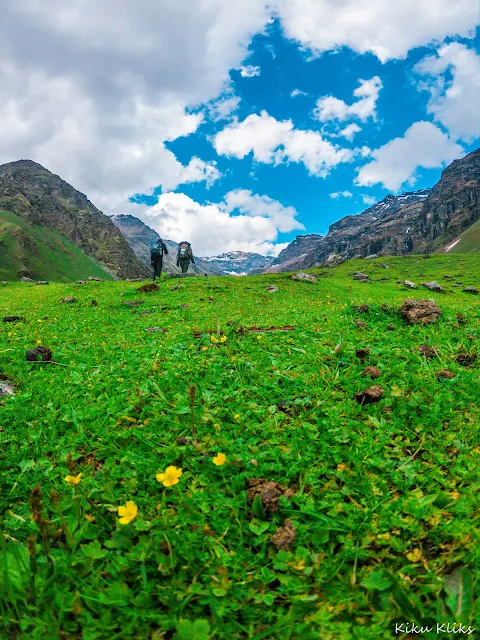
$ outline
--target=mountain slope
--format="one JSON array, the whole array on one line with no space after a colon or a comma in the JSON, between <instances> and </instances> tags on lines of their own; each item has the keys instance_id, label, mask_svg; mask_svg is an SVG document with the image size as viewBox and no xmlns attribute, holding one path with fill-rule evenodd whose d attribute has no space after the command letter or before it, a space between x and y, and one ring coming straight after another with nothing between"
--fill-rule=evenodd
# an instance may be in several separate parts
<instances>
[{"instance_id":1,"label":"mountain slope","mask_svg":"<svg viewBox=\"0 0 480 640\"><path fill-rule=\"evenodd\" d=\"M119 278L131 278L148 276L148 271L135 255L122 235L108 217L101 212L83 195L59 177L38 164L29 160L22 160L0 165L0 208L12 212L31 225L55 230L93 259L101 263Z\"/></svg>"},{"instance_id":2,"label":"mountain slope","mask_svg":"<svg viewBox=\"0 0 480 640\"><path fill-rule=\"evenodd\" d=\"M480 149L455 162L445 169L438 184L432 189L404 193L398 196L390 195L360 214L345 217L331 225L326 236L300 236L281 253L268 271L284 271L310 267L336 257L347 259L372 255L399 255L440 251L474 225L480 218ZM464 251L470 251L471 241L475 247L472 232L462 246Z\"/></svg>"},{"instance_id":3,"label":"mountain slope","mask_svg":"<svg viewBox=\"0 0 480 640\"><path fill-rule=\"evenodd\" d=\"M140 220L132 215L124 214L120 214L112 216L111 220L121 232L136 255L150 271L150 248L160 237L158 233ZM226 275L225 271L213 264L211 266L207 260L195 256L195 265L190 265L189 270L200 275ZM181 269L176 266L176 257L178 248L178 244L169 240L164 240L167 246L169 253L164 258L164 271L167 273L180 273Z\"/></svg>"},{"instance_id":4,"label":"mountain slope","mask_svg":"<svg viewBox=\"0 0 480 640\"><path fill-rule=\"evenodd\" d=\"M24 276L37 280L49 280L64 282L87 278L88 276L99 277L105 280L113 279L111 274L86 255L66 238L53 229L32 225L27 221L10 212L0 211L0 280L17 280Z\"/></svg>"},{"instance_id":5,"label":"mountain slope","mask_svg":"<svg viewBox=\"0 0 480 640\"><path fill-rule=\"evenodd\" d=\"M274 258L264 256L260 254L251 252L236 251L232 251L216 256L202 258L204 261L221 269L228 274L233 275L246 275L255 272L260 272L272 264Z\"/></svg>"}]
</instances>

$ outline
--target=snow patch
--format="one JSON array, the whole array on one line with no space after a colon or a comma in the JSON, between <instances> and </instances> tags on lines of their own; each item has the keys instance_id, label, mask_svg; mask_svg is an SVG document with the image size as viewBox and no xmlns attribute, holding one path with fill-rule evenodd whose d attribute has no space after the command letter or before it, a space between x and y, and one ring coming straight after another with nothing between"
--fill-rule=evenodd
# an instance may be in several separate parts
<instances>
[{"instance_id":1,"label":"snow patch","mask_svg":"<svg viewBox=\"0 0 480 640\"><path fill-rule=\"evenodd\" d=\"M445 247L445 252L447 253L452 249L460 242L461 238L457 239L457 240L450 244Z\"/></svg>"}]
</instances>

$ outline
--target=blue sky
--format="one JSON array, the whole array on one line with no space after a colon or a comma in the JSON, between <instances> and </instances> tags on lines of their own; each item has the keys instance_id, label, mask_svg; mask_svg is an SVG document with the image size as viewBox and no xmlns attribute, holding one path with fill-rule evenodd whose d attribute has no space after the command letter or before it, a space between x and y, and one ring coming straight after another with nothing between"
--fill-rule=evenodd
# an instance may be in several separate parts
<instances>
[{"instance_id":1,"label":"blue sky","mask_svg":"<svg viewBox=\"0 0 480 640\"><path fill-rule=\"evenodd\" d=\"M327 232L330 224L343 216L360 212L388 194L433 186L445 165L480 146L480 56L478 0L403 0L401 5L384 0L274 0L244 0L241 6L228 0L206 0L200 5L193 0L146 0L136 6L126 0L72 0L67 9L62 0L51 0L48 7L25 0L7 0L0 30L0 162L30 157L69 181L106 213L133 213L171 240L190 237L198 254L207 256L236 248L275 254L298 234Z\"/></svg>"}]
</instances>

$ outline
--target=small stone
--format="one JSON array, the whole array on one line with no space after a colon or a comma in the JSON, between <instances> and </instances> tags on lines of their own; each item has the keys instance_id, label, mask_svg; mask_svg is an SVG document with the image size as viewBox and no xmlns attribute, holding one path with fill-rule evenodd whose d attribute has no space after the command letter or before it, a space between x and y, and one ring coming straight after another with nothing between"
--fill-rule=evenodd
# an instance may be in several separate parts
<instances>
[{"instance_id":1,"label":"small stone","mask_svg":"<svg viewBox=\"0 0 480 640\"><path fill-rule=\"evenodd\" d=\"M68 297L61 300L59 301L62 303L66 303L71 304L76 302L77 300L73 297Z\"/></svg>"},{"instance_id":2,"label":"small stone","mask_svg":"<svg viewBox=\"0 0 480 640\"><path fill-rule=\"evenodd\" d=\"M406 299L399 312L405 317L410 324L428 324L436 322L442 314L442 310L438 306L434 300L418 299Z\"/></svg>"},{"instance_id":3,"label":"small stone","mask_svg":"<svg viewBox=\"0 0 480 640\"><path fill-rule=\"evenodd\" d=\"M102 279L101 279L97 277L90 276L87 278L89 281L102 282Z\"/></svg>"},{"instance_id":4,"label":"small stone","mask_svg":"<svg viewBox=\"0 0 480 640\"><path fill-rule=\"evenodd\" d=\"M390 265L386 264L383 264L379 266L384 269L389 269L391 268Z\"/></svg>"},{"instance_id":5,"label":"small stone","mask_svg":"<svg viewBox=\"0 0 480 640\"><path fill-rule=\"evenodd\" d=\"M480 291L476 288L472 286L471 286L463 289L463 292L474 294L478 294L479 292Z\"/></svg>"},{"instance_id":6,"label":"small stone","mask_svg":"<svg viewBox=\"0 0 480 640\"><path fill-rule=\"evenodd\" d=\"M416 289L417 287L417 285L411 281L409 280L405 280L403 283L405 287L413 289Z\"/></svg>"},{"instance_id":7,"label":"small stone","mask_svg":"<svg viewBox=\"0 0 480 640\"><path fill-rule=\"evenodd\" d=\"M359 281L368 281L370 278L370 276L364 273L360 272L356 272L354 275L353 279Z\"/></svg>"},{"instance_id":8,"label":"small stone","mask_svg":"<svg viewBox=\"0 0 480 640\"><path fill-rule=\"evenodd\" d=\"M358 393L354 395L355 399L359 404L363 405L375 403L379 402L384 394L384 390L381 386L377 385L373 385L364 391Z\"/></svg>"},{"instance_id":9,"label":"small stone","mask_svg":"<svg viewBox=\"0 0 480 640\"><path fill-rule=\"evenodd\" d=\"M267 291L270 293L275 293L279 291L278 287L274 286L275 285L271 285L267 287Z\"/></svg>"},{"instance_id":10,"label":"small stone","mask_svg":"<svg viewBox=\"0 0 480 640\"><path fill-rule=\"evenodd\" d=\"M445 289L439 285L439 283L435 281L434 281L429 282L421 283L423 284L421 285L430 290L438 292L445 292Z\"/></svg>"},{"instance_id":11,"label":"small stone","mask_svg":"<svg viewBox=\"0 0 480 640\"><path fill-rule=\"evenodd\" d=\"M375 379L381 376L383 371L379 368L374 366L368 366L363 370L363 375Z\"/></svg>"},{"instance_id":12,"label":"small stone","mask_svg":"<svg viewBox=\"0 0 480 640\"><path fill-rule=\"evenodd\" d=\"M86 282L82 280L78 280L76 283L76 284L81 285L86 285Z\"/></svg>"},{"instance_id":13,"label":"small stone","mask_svg":"<svg viewBox=\"0 0 480 640\"><path fill-rule=\"evenodd\" d=\"M126 306L132 307L136 307L144 304L146 302L142 300L138 300L136 301L125 301L122 303Z\"/></svg>"},{"instance_id":14,"label":"small stone","mask_svg":"<svg viewBox=\"0 0 480 640\"><path fill-rule=\"evenodd\" d=\"M145 331L154 333L155 332L160 332L165 333L168 331L164 328L158 327L153 327L149 328L146 328Z\"/></svg>"},{"instance_id":15,"label":"small stone","mask_svg":"<svg viewBox=\"0 0 480 640\"><path fill-rule=\"evenodd\" d=\"M303 273L305 272L298 272L292 276L292 280L296 281L307 282L313 284L317 284L318 282L318 278L317 278L311 274Z\"/></svg>"},{"instance_id":16,"label":"small stone","mask_svg":"<svg viewBox=\"0 0 480 640\"><path fill-rule=\"evenodd\" d=\"M172 287L171 286L170 291L176 291L182 288L180 287L182 286L177 285L177 286Z\"/></svg>"},{"instance_id":17,"label":"small stone","mask_svg":"<svg viewBox=\"0 0 480 640\"><path fill-rule=\"evenodd\" d=\"M24 276L19 280L22 282L30 283L34 283L35 281L33 279Z\"/></svg>"},{"instance_id":18,"label":"small stone","mask_svg":"<svg viewBox=\"0 0 480 640\"><path fill-rule=\"evenodd\" d=\"M50 283L47 281L38 281L34 284L39 285L47 285Z\"/></svg>"},{"instance_id":19,"label":"small stone","mask_svg":"<svg viewBox=\"0 0 480 640\"><path fill-rule=\"evenodd\" d=\"M14 395L15 391L14 391L14 386L6 382L1 382L0 380L0 398L4 396L10 395Z\"/></svg>"}]
</instances>

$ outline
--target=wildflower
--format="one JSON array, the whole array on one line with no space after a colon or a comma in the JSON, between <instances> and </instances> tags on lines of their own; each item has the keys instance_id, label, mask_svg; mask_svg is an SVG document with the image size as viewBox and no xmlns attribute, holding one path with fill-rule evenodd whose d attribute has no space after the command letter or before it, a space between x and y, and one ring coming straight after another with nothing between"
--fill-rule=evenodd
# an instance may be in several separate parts
<instances>
[{"instance_id":1,"label":"wildflower","mask_svg":"<svg viewBox=\"0 0 480 640\"><path fill-rule=\"evenodd\" d=\"M223 335L220 339L220 341L221 343L225 343L227 340L227 336Z\"/></svg>"},{"instance_id":2,"label":"wildflower","mask_svg":"<svg viewBox=\"0 0 480 640\"><path fill-rule=\"evenodd\" d=\"M203 348L202 346L202 351L208 351L208 347L204 346Z\"/></svg>"},{"instance_id":3,"label":"wildflower","mask_svg":"<svg viewBox=\"0 0 480 640\"><path fill-rule=\"evenodd\" d=\"M42 323L44 321L42 319L38 319L38 323Z\"/></svg>"},{"instance_id":4,"label":"wildflower","mask_svg":"<svg viewBox=\"0 0 480 640\"><path fill-rule=\"evenodd\" d=\"M122 524L128 524L136 517L138 513L138 509L136 504L132 501L127 501L125 506L119 506L117 510L120 517L119 522Z\"/></svg>"},{"instance_id":5,"label":"wildflower","mask_svg":"<svg viewBox=\"0 0 480 640\"><path fill-rule=\"evenodd\" d=\"M231 358L231 362L233 363L236 362L236 356L232 356Z\"/></svg>"},{"instance_id":6,"label":"wildflower","mask_svg":"<svg viewBox=\"0 0 480 640\"><path fill-rule=\"evenodd\" d=\"M219 343L218 342L218 339L215 337L217 336L211 335L211 342L215 344Z\"/></svg>"},{"instance_id":7,"label":"wildflower","mask_svg":"<svg viewBox=\"0 0 480 640\"><path fill-rule=\"evenodd\" d=\"M239 414L235 414L234 417L235 420L239 420L240 419L240 415Z\"/></svg>"},{"instance_id":8,"label":"wildflower","mask_svg":"<svg viewBox=\"0 0 480 640\"><path fill-rule=\"evenodd\" d=\"M213 456L213 463L218 466L222 466L226 461L227 460L226 456L222 453L218 453L214 458Z\"/></svg>"},{"instance_id":9,"label":"wildflower","mask_svg":"<svg viewBox=\"0 0 480 640\"><path fill-rule=\"evenodd\" d=\"M422 557L422 553L420 549L416 548L410 552L406 554L407 559L411 561L413 563L420 561Z\"/></svg>"},{"instance_id":10,"label":"wildflower","mask_svg":"<svg viewBox=\"0 0 480 640\"><path fill-rule=\"evenodd\" d=\"M262 336L261 335L257 335L257 340L261 340L262 338Z\"/></svg>"},{"instance_id":11,"label":"wildflower","mask_svg":"<svg viewBox=\"0 0 480 640\"><path fill-rule=\"evenodd\" d=\"M41 340L37 340L36 342L38 346L39 345L41 344Z\"/></svg>"},{"instance_id":12,"label":"wildflower","mask_svg":"<svg viewBox=\"0 0 480 640\"><path fill-rule=\"evenodd\" d=\"M176 485L179 481L182 474L182 469L174 466L168 466L164 473L157 473L156 476L157 481L161 483L166 487L170 487Z\"/></svg>"},{"instance_id":13,"label":"wildflower","mask_svg":"<svg viewBox=\"0 0 480 640\"><path fill-rule=\"evenodd\" d=\"M80 483L83 473L79 473L79 474L75 476L71 475L67 475L64 479L66 483L72 486L74 486Z\"/></svg>"}]
</instances>

